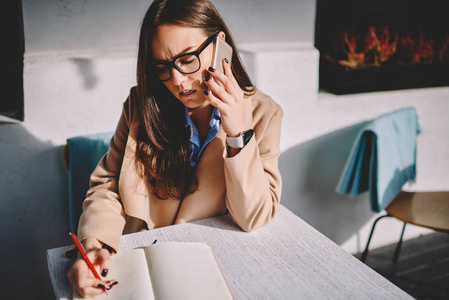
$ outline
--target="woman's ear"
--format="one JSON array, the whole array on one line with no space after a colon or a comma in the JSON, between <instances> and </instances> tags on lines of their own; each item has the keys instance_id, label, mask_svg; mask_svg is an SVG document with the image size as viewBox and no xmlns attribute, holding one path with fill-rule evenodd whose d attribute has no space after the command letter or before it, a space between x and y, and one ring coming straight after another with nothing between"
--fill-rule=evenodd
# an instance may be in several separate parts
<instances>
[{"instance_id":1,"label":"woman's ear","mask_svg":"<svg viewBox=\"0 0 449 300\"><path fill-rule=\"evenodd\" d=\"M218 36L219 36L225 40L226 36L226 34L222 31L221 30L218 34Z\"/></svg>"}]
</instances>

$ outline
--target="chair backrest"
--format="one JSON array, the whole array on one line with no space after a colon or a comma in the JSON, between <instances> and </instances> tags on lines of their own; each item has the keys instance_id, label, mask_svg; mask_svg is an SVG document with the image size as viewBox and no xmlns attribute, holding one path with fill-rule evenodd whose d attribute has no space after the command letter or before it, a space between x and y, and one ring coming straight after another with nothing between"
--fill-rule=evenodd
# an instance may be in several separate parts
<instances>
[{"instance_id":1,"label":"chair backrest","mask_svg":"<svg viewBox=\"0 0 449 300\"><path fill-rule=\"evenodd\" d=\"M347 161L346 165L336 189L340 193L348 193L353 197L369 190L371 209L376 212L380 212L386 207L408 181L414 181L416 174L416 138L420 131L417 114L413 107L398 110L381 116L371 121L359 132Z\"/></svg>"},{"instance_id":2,"label":"chair backrest","mask_svg":"<svg viewBox=\"0 0 449 300\"><path fill-rule=\"evenodd\" d=\"M67 139L67 143L63 149L63 154L64 160L69 171L69 223L71 231L77 233L78 221L82 211L82 204L86 196L90 183L90 176L100 160L107 152L109 148L109 145L113 132L108 132L104 133L101 133L83 136L74 137Z\"/></svg>"}]
</instances>

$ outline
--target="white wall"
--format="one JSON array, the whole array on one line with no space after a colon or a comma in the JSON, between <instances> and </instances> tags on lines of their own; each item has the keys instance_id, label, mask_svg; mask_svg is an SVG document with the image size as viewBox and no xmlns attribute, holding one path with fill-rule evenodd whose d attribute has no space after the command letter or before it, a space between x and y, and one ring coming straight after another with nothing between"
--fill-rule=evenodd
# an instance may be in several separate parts
<instances>
[{"instance_id":1,"label":"white wall","mask_svg":"<svg viewBox=\"0 0 449 300\"><path fill-rule=\"evenodd\" d=\"M50 299L52 295L46 264L45 249L71 244L68 237L67 174L61 157L61 149L67 137L115 129L122 104L135 80L135 58L139 25L150 1L137 0L125 1L23 0L26 51L24 72L25 122L18 124L0 124L0 202L2 237L1 250L3 287L0 291L0 298L23 298ZM342 96L317 93L318 53L313 47L315 0L302 1L290 0L277 1L261 0L215 0L215 4L222 13L242 51L243 58L258 87L270 95L283 106L285 113L282 132L280 167L284 179L283 204L349 251L356 251L367 236L366 227L370 225L372 217L366 197L352 198L335 194L333 190L359 123L396 108L413 105L417 108L423 130L418 141L418 177L414 189L447 189L449 184L448 134L449 88L438 88ZM373 243L378 245L394 241L397 235L382 237ZM401 225L386 221L389 232L399 231ZM419 229L407 235L410 237L420 233Z\"/></svg>"},{"instance_id":2,"label":"white wall","mask_svg":"<svg viewBox=\"0 0 449 300\"><path fill-rule=\"evenodd\" d=\"M149 5L152 0L129 0L125 1L97 0L93 1L65 0L41 0L37 1L23 0L23 7L25 23L26 47L27 55L73 52L75 56L85 52L113 52L134 51L137 45L140 23ZM263 41L279 42L292 41L306 41L313 44L314 29L310 25L315 21L313 12L315 4L314 0L297 1L287 0L270 1L264 0L217 0L213 2L230 28L236 41L240 43L255 43Z\"/></svg>"},{"instance_id":3,"label":"white wall","mask_svg":"<svg viewBox=\"0 0 449 300\"><path fill-rule=\"evenodd\" d=\"M416 109L423 132L418 136L417 169L417 176L415 184L404 187L409 190L449 190L449 134L449 124L447 116L449 112L449 87L428 88L338 96L323 92L317 93L318 67L318 54L316 50L293 43L288 49L285 44L275 47L271 46L259 47L244 47L243 57L249 66L257 85L281 104L285 112L282 126L280 168L283 178L283 193L281 202L291 210L321 232L350 252L355 253L363 251L373 222L380 214L374 214L370 209L368 195L364 193L357 198L336 194L335 189L354 140L363 123L380 115L400 108L412 106ZM371 244L372 248L398 242L402 225L399 221L392 219L383 219L378 225ZM404 237L406 239L429 233L429 229L408 225Z\"/></svg>"}]
</instances>

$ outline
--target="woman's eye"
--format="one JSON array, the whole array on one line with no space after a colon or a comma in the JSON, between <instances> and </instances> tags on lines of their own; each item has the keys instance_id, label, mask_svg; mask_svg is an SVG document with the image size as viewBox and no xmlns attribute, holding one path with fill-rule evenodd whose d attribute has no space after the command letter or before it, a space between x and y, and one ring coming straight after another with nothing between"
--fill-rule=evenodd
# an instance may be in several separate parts
<instances>
[{"instance_id":1,"label":"woman's eye","mask_svg":"<svg viewBox=\"0 0 449 300\"><path fill-rule=\"evenodd\" d=\"M193 63L194 61L194 59L189 59L191 60L181 60L181 63L184 65L188 65Z\"/></svg>"},{"instance_id":2,"label":"woman's eye","mask_svg":"<svg viewBox=\"0 0 449 300\"><path fill-rule=\"evenodd\" d=\"M197 57L193 55L189 55L181 57L174 63L177 64L179 66L187 66L196 63L197 59Z\"/></svg>"},{"instance_id":3,"label":"woman's eye","mask_svg":"<svg viewBox=\"0 0 449 300\"><path fill-rule=\"evenodd\" d=\"M164 65L154 65L154 70L157 72L162 72L168 68Z\"/></svg>"}]
</instances>

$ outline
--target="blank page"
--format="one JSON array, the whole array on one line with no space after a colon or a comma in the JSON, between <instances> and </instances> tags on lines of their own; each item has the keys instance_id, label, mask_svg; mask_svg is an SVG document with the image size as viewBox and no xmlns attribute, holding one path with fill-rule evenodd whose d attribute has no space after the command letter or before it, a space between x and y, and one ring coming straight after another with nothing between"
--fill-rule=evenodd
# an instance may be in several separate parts
<instances>
[{"instance_id":1,"label":"blank page","mask_svg":"<svg viewBox=\"0 0 449 300\"><path fill-rule=\"evenodd\" d=\"M228 287L211 248L207 244L201 243L167 243L154 244L146 248L146 253L154 291L156 300L176 300L181 299L185 300L216 299L233 299L232 295Z\"/></svg>"}]
</instances>

